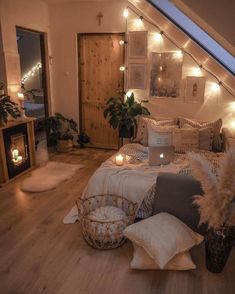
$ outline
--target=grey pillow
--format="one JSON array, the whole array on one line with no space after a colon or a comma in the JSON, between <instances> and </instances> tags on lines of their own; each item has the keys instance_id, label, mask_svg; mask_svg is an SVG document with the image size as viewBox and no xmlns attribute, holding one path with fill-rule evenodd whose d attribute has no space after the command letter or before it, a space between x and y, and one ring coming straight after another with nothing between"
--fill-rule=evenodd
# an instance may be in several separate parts
<instances>
[{"instance_id":1,"label":"grey pillow","mask_svg":"<svg viewBox=\"0 0 235 294\"><path fill-rule=\"evenodd\" d=\"M155 215L156 214L162 212L166 212L171 214L177 217L193 230L204 235L206 226L202 226L198 227L199 219L199 215L197 207L193 203L193 195L202 195L203 193L200 183L196 181L193 177L187 175L183 175L167 173L163 173L158 175L157 179L156 188L156 192L153 209Z\"/></svg>"}]
</instances>

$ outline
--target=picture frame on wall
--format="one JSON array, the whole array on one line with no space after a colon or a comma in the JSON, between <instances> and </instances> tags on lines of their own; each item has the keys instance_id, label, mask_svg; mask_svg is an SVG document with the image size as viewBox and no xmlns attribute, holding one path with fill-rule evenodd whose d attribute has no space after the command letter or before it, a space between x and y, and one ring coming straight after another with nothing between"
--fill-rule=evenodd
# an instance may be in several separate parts
<instances>
[{"instance_id":1,"label":"picture frame on wall","mask_svg":"<svg viewBox=\"0 0 235 294\"><path fill-rule=\"evenodd\" d=\"M160 53L156 52L152 52L151 66L150 85L150 96L158 98L181 98L182 73L183 57L183 53L180 51L171 51L169 52L162 52Z\"/></svg>"},{"instance_id":2,"label":"picture frame on wall","mask_svg":"<svg viewBox=\"0 0 235 294\"><path fill-rule=\"evenodd\" d=\"M128 33L128 57L132 59L147 59L148 45L148 32L146 31L132 31Z\"/></svg>"},{"instance_id":3,"label":"picture frame on wall","mask_svg":"<svg viewBox=\"0 0 235 294\"><path fill-rule=\"evenodd\" d=\"M204 98L205 88L206 78L204 77L188 76L186 77L185 96L185 102L192 103L202 103L204 102Z\"/></svg>"},{"instance_id":4,"label":"picture frame on wall","mask_svg":"<svg viewBox=\"0 0 235 294\"><path fill-rule=\"evenodd\" d=\"M146 78L147 64L145 63L129 63L128 66L128 88L131 89L146 89L146 83L147 85Z\"/></svg>"}]
</instances>

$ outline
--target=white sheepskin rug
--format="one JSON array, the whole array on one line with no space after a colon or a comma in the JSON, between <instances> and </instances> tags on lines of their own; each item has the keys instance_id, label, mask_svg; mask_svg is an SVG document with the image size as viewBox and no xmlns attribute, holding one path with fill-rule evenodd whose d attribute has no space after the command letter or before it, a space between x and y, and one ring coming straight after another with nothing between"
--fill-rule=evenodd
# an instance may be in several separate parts
<instances>
[{"instance_id":1,"label":"white sheepskin rug","mask_svg":"<svg viewBox=\"0 0 235 294\"><path fill-rule=\"evenodd\" d=\"M61 183L69 179L74 175L77 170L84 167L83 165L79 165L57 162L49 161L46 165L32 172L30 176L24 180L21 186L21 190L27 192L41 192L50 190L54 189Z\"/></svg>"}]
</instances>

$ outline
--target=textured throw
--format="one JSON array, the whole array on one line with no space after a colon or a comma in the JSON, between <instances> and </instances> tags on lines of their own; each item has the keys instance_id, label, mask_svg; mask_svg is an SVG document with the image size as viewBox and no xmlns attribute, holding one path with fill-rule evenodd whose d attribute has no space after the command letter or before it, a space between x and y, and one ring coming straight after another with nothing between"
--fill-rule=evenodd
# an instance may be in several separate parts
<instances>
[{"instance_id":1,"label":"textured throw","mask_svg":"<svg viewBox=\"0 0 235 294\"><path fill-rule=\"evenodd\" d=\"M27 192L41 192L50 190L55 189L58 185L66 180L70 179L75 173L77 170L83 167L83 165L77 165L65 163L50 161L52 162L47 162L47 164L46 165L42 167L37 169L31 173L29 177L26 178L23 182L21 186L21 190Z\"/></svg>"},{"instance_id":2,"label":"textured throw","mask_svg":"<svg viewBox=\"0 0 235 294\"><path fill-rule=\"evenodd\" d=\"M126 155L123 166L120 167L115 164L115 155L103 163L100 168L97 169L90 179L83 193L82 197L87 198L91 196L97 195L112 194L122 196L133 202L138 203L139 210L138 211L137 217L141 218L145 218L151 215L152 211L152 205L155 193L155 185L157 176L159 172L178 173L183 169L187 167L184 162L178 160L176 164L174 163L163 166L149 166L148 161L148 148L136 143L132 144L126 144L118 152L125 156ZM72 209L64 219L64 223L74 223L79 219L76 205Z\"/></svg>"}]
</instances>

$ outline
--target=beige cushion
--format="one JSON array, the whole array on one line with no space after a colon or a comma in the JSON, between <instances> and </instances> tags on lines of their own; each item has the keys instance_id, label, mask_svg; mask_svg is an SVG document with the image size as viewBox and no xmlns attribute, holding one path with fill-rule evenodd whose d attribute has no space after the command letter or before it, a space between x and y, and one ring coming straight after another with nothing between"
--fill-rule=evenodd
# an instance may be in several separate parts
<instances>
[{"instance_id":1,"label":"beige cushion","mask_svg":"<svg viewBox=\"0 0 235 294\"><path fill-rule=\"evenodd\" d=\"M223 148L224 150L228 150L230 147L234 147L235 135L235 129L223 128L222 130L222 134Z\"/></svg>"},{"instance_id":2,"label":"beige cushion","mask_svg":"<svg viewBox=\"0 0 235 294\"><path fill-rule=\"evenodd\" d=\"M160 213L151 217L139 222L133 224L127 227L124 231L124 235L134 243L142 247L162 270L170 260L180 253L184 252L188 250L194 246L202 242L203 238L202 236L194 232L177 218L167 213Z\"/></svg>"},{"instance_id":3,"label":"beige cushion","mask_svg":"<svg viewBox=\"0 0 235 294\"><path fill-rule=\"evenodd\" d=\"M156 126L170 126L175 125L175 120L173 119L169 119L157 120L153 118L143 116L139 116L136 118L137 122L137 130L136 137L134 141L137 142L141 143L142 145L147 146L148 144L148 137L147 124L152 124Z\"/></svg>"},{"instance_id":4,"label":"beige cushion","mask_svg":"<svg viewBox=\"0 0 235 294\"><path fill-rule=\"evenodd\" d=\"M175 152L182 153L199 149L199 131L200 130L192 128L194 129L184 128L186 129L181 128L183 129L174 129L173 132L173 144L175 147Z\"/></svg>"},{"instance_id":5,"label":"beige cushion","mask_svg":"<svg viewBox=\"0 0 235 294\"><path fill-rule=\"evenodd\" d=\"M211 127L206 127L204 128L200 128L199 131L199 149L204 150L210 151L212 150L213 136L213 128ZM182 128L193 128L192 126L188 124L184 124Z\"/></svg>"},{"instance_id":6,"label":"beige cushion","mask_svg":"<svg viewBox=\"0 0 235 294\"><path fill-rule=\"evenodd\" d=\"M151 270L160 269L158 264L153 260L143 248L133 243L134 249L134 253L133 258L130 264L131 269L147 270ZM179 254L174 257L165 265L164 270L188 270L195 269L196 267L191 257L189 252L188 251Z\"/></svg>"},{"instance_id":7,"label":"beige cushion","mask_svg":"<svg viewBox=\"0 0 235 294\"><path fill-rule=\"evenodd\" d=\"M173 131L175 128L175 126L158 126L153 124L149 124L147 125L148 135L148 146L151 147L168 146L172 145L172 135Z\"/></svg>"},{"instance_id":8,"label":"beige cushion","mask_svg":"<svg viewBox=\"0 0 235 294\"><path fill-rule=\"evenodd\" d=\"M222 125L222 119L219 119L215 121L211 122L200 122L192 119L181 117L179 117L179 121L180 129L184 124L188 124L195 128L199 128L212 127L213 129L213 143L212 145L214 149L220 150L222 142L220 136L220 132Z\"/></svg>"}]
</instances>

